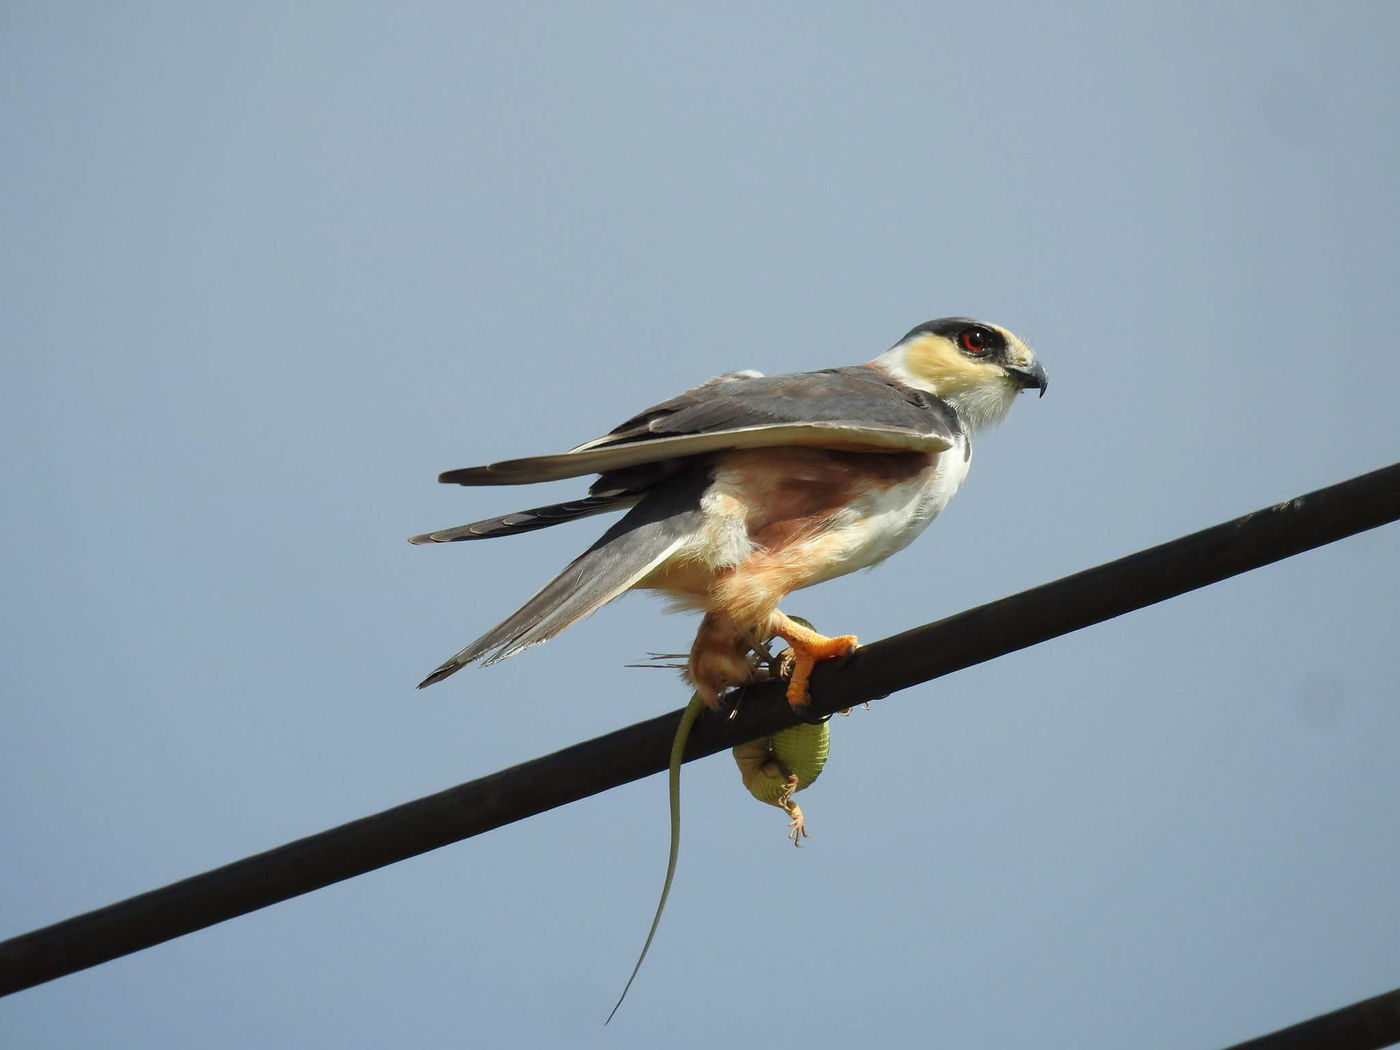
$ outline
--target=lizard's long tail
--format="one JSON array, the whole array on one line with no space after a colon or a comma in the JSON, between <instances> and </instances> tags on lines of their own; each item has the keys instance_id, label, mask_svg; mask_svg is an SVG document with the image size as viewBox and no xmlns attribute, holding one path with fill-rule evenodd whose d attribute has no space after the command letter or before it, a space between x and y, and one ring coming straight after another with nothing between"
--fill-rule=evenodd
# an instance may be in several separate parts
<instances>
[{"instance_id":1,"label":"lizard's long tail","mask_svg":"<svg viewBox=\"0 0 1400 1050\"><path fill-rule=\"evenodd\" d=\"M684 711L673 741L669 764L670 847L667 868L657 908L641 952L617 1002L608 1016L605 1025L610 1022L625 998L646 957L659 925L676 871L680 838L680 776L685 748L691 731L706 703L697 691L692 696Z\"/></svg>"}]
</instances>

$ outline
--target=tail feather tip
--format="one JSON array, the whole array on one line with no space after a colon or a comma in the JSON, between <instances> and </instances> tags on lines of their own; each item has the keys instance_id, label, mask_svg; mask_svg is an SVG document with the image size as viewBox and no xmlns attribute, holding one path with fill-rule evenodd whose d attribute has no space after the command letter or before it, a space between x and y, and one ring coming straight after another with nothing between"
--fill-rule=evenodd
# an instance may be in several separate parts
<instances>
[{"instance_id":1,"label":"tail feather tip","mask_svg":"<svg viewBox=\"0 0 1400 1050\"><path fill-rule=\"evenodd\" d=\"M465 665L454 660L446 663L437 668L418 684L417 688L422 689L441 681L449 677Z\"/></svg>"}]
</instances>

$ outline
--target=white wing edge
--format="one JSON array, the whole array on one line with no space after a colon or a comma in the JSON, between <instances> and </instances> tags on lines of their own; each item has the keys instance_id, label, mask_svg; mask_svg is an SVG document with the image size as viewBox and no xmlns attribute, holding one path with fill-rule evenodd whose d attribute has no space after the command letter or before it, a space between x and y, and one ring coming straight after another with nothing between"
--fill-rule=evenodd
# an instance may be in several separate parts
<instances>
[{"instance_id":1,"label":"white wing edge","mask_svg":"<svg viewBox=\"0 0 1400 1050\"><path fill-rule=\"evenodd\" d=\"M807 422L763 425L697 434L654 439L600 448L590 443L564 453L510 460L447 472L439 478L449 483L484 486L536 483L599 473L680 457L727 449L791 446L819 447L853 451L911 451L935 454L951 449L953 443L941 434L923 433L896 427L883 427L837 422Z\"/></svg>"}]
</instances>

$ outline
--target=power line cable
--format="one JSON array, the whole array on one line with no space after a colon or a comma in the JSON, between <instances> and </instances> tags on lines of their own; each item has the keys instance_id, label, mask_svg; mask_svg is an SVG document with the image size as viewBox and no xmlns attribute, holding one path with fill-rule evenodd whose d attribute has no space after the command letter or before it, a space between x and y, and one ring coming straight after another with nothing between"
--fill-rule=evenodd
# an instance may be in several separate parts
<instances>
[{"instance_id":1,"label":"power line cable","mask_svg":"<svg viewBox=\"0 0 1400 1050\"><path fill-rule=\"evenodd\" d=\"M681 711L677 710L485 777L319 833L0 943L0 995L10 994L664 770ZM1230 577L1400 518L1400 467L1399 463L868 645L839 666L821 664L813 675L811 713L819 715L854 706ZM704 718L696 727L685 753L687 762L796 724L778 681L747 688L735 719Z\"/></svg>"},{"instance_id":2,"label":"power line cable","mask_svg":"<svg viewBox=\"0 0 1400 1050\"><path fill-rule=\"evenodd\" d=\"M1379 1050L1400 1043L1400 990L1395 990L1230 1047L1226 1050Z\"/></svg>"}]
</instances>

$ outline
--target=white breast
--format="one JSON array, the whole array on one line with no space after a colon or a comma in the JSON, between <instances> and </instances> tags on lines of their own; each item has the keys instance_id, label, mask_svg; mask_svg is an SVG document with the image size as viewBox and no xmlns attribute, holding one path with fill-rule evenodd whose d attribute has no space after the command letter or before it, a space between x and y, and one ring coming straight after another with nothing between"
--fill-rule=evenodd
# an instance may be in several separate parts
<instances>
[{"instance_id":1,"label":"white breast","mask_svg":"<svg viewBox=\"0 0 1400 1050\"><path fill-rule=\"evenodd\" d=\"M827 567L805 584L813 584L877 564L911 543L944 508L966 478L970 464L970 452L964 435L953 448L940 455L932 467L917 478L861 497L838 515L831 532L825 536L823 545L829 550L831 541L839 538L841 557L824 559Z\"/></svg>"}]
</instances>

